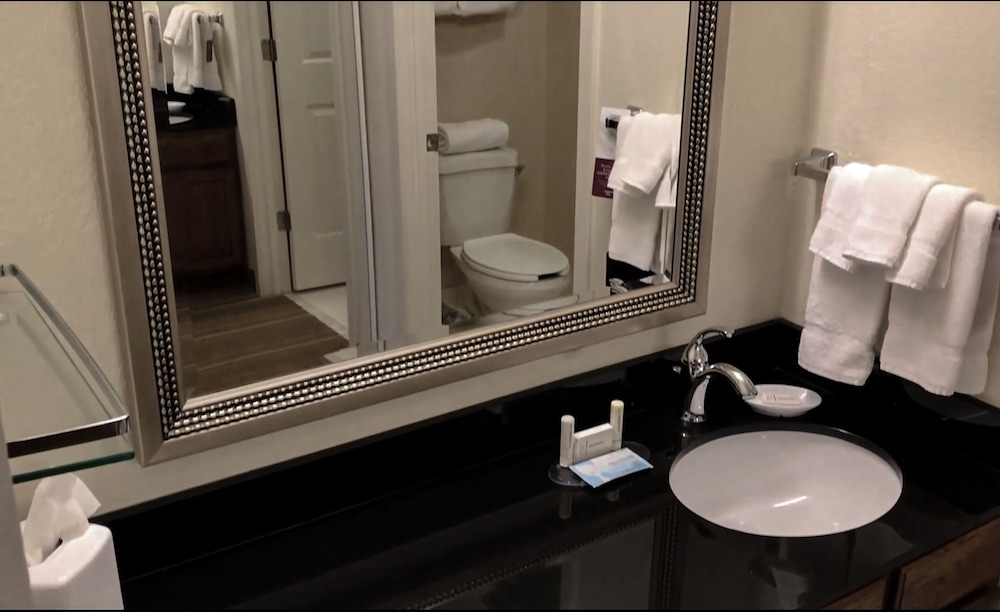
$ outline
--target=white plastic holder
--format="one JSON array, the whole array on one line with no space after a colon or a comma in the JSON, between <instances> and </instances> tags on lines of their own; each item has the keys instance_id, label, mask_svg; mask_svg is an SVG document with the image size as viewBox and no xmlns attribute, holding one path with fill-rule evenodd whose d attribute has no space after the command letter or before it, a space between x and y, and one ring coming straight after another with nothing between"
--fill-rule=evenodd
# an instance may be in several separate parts
<instances>
[{"instance_id":1,"label":"white plastic holder","mask_svg":"<svg viewBox=\"0 0 1000 612\"><path fill-rule=\"evenodd\" d=\"M36 609L105 609L124 609L123 601L111 529L101 525L91 524L82 536L60 544L43 562L28 568L31 592Z\"/></svg>"}]
</instances>

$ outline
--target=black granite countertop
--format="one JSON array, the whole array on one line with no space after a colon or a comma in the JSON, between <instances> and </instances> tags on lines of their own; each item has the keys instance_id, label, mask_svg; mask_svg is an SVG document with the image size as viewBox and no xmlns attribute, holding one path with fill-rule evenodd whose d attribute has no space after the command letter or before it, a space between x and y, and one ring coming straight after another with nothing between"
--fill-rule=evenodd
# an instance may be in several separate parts
<instances>
[{"instance_id":1,"label":"black granite countertop","mask_svg":"<svg viewBox=\"0 0 1000 612\"><path fill-rule=\"evenodd\" d=\"M878 521L846 533L810 538L769 538L735 532L701 520L675 500L668 483L669 467L679 448L678 417L686 381L671 370L677 350L506 399L501 405L475 407L450 418L226 483L98 519L113 530L126 607L327 608L705 608L780 609L821 607L1000 515L1000 451L993 442L1000 429L940 415L942 409L959 416L992 411L969 398L928 398L894 377L877 373L861 389L834 383L802 371L795 363L799 329L780 320L742 331L734 339L706 343L713 362L725 361L740 367L757 383L782 382L805 386L821 393L823 404L802 417L779 421L842 429L871 441L890 455L902 470L904 487L897 505ZM546 471L556 458L559 415L575 414L578 429L606 420L611 399L625 400L625 438L648 445L654 468L598 489L565 489L550 483ZM754 413L723 383L713 383L707 394L710 431L772 426L776 420Z\"/></svg>"}]
</instances>

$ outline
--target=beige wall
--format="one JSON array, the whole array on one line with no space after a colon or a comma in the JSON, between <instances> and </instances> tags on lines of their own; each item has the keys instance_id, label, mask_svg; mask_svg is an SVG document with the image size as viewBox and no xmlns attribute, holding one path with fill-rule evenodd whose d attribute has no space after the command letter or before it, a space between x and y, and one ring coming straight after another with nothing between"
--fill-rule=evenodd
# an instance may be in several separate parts
<instances>
[{"instance_id":1,"label":"beige wall","mask_svg":"<svg viewBox=\"0 0 1000 612\"><path fill-rule=\"evenodd\" d=\"M553 244L572 259L575 170L572 157L576 140L576 101L579 40L579 2L520 2L510 13L471 18L449 17L436 19L438 116L442 122L456 122L488 117L504 120L510 127L510 146L518 151L519 163L525 164L526 170L517 180L513 224L513 232Z\"/></svg>"},{"instance_id":2,"label":"beige wall","mask_svg":"<svg viewBox=\"0 0 1000 612\"><path fill-rule=\"evenodd\" d=\"M114 283L104 230L90 104L75 3L65 2L0 2L0 52L6 58L1 69L5 92L0 98L0 168L4 187L0 193L0 260L20 265L76 333L118 390L124 389L122 349L119 340Z\"/></svg>"},{"instance_id":3,"label":"beige wall","mask_svg":"<svg viewBox=\"0 0 1000 612\"><path fill-rule=\"evenodd\" d=\"M79 472L101 501L103 513L302 456L488 400L499 392L514 392L681 344L699 329L711 325L744 326L777 316L782 289L781 277L788 206L786 162L798 152L802 109L806 106L804 86L761 87L761 83L807 83L809 75L803 56L809 42L809 7L775 2L734 5L725 104L714 110L723 114L720 174L708 286L708 315L469 379L440 388L146 468L127 462ZM69 3L50 3L26 8L0 4L0 50L7 59L0 71L9 90L2 102L6 157L0 167L7 185L1 209L8 220L0 231L0 240L10 257L31 262L35 273L108 372L119 373L122 356L113 316L114 308L102 226L97 220L101 206L94 181L97 171L91 129L83 94L85 74L81 63L76 16ZM26 512L33 485L17 486L19 512ZM610 58L598 77L603 79L624 66ZM50 37L28 35L43 17ZM72 233L40 219L68 218Z\"/></svg>"},{"instance_id":4,"label":"beige wall","mask_svg":"<svg viewBox=\"0 0 1000 612\"><path fill-rule=\"evenodd\" d=\"M1000 152L997 128L1000 123L1000 81L996 74L996 58L1000 56L1000 4L984 2L831 2L816 4L814 57L810 58L813 88L801 154L814 145L839 151L842 163L854 161L903 165L941 177L945 181L977 188L994 202L1000 202L1000 175L996 167ZM791 223L784 316L801 323L807 294L811 259L807 252L808 240L819 213L819 187L797 178L799 183L789 204ZM1000 342L994 340L990 354L991 374L983 400L1000 405Z\"/></svg>"}]
</instances>

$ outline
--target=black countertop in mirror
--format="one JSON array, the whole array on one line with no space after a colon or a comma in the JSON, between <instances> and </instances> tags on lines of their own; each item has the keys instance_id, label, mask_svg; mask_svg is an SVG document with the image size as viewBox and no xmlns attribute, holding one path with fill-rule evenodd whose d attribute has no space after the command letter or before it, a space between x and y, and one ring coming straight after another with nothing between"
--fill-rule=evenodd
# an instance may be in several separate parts
<instances>
[{"instance_id":1,"label":"black countertop in mirror","mask_svg":"<svg viewBox=\"0 0 1000 612\"><path fill-rule=\"evenodd\" d=\"M169 93L154 90L153 99L155 125L158 132L179 132L236 126L237 120L235 100L221 93L197 89L193 94L181 94L174 92L171 86ZM169 103L183 103L181 110L171 111Z\"/></svg>"},{"instance_id":2,"label":"black countertop in mirror","mask_svg":"<svg viewBox=\"0 0 1000 612\"><path fill-rule=\"evenodd\" d=\"M820 607L1000 515L1000 452L993 443L1000 429L942 415L942 399L923 397L896 378L876 372L863 388L837 384L804 372L795 363L799 329L781 320L744 330L731 340L706 342L712 361L737 364L757 383L786 382L819 391L824 403L800 418L779 421L843 429L875 443L895 460L903 473L903 493L894 508L877 521L851 532L812 538L769 538L735 532L704 521L679 504L669 488L668 471L679 446L678 415L687 381L671 369L679 350L563 382L320 457L313 457L97 520L113 529L126 607L333 608L716 608L779 609ZM575 414L578 429L606 421L611 399L626 401L624 438L650 446L652 469L597 489L565 489L551 483L546 472L556 458L560 415ZM752 412L725 383L716 382L707 391L708 431L773 424L776 420ZM946 399L943 410L957 416L993 410L967 397Z\"/></svg>"}]
</instances>

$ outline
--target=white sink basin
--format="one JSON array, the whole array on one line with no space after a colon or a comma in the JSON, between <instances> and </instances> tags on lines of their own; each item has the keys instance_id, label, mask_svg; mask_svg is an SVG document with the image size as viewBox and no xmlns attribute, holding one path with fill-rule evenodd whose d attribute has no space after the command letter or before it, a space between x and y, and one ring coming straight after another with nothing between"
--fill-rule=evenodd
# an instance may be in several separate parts
<instances>
[{"instance_id":1,"label":"white sink basin","mask_svg":"<svg viewBox=\"0 0 1000 612\"><path fill-rule=\"evenodd\" d=\"M702 441L697 439L674 460L669 477L670 486L680 502L690 510L707 521L739 532L772 537L804 537L826 535L852 530L879 519L895 505L902 491L902 475L893 461L867 442L839 430L822 433L799 430L772 429L731 434Z\"/></svg>"}]
</instances>

